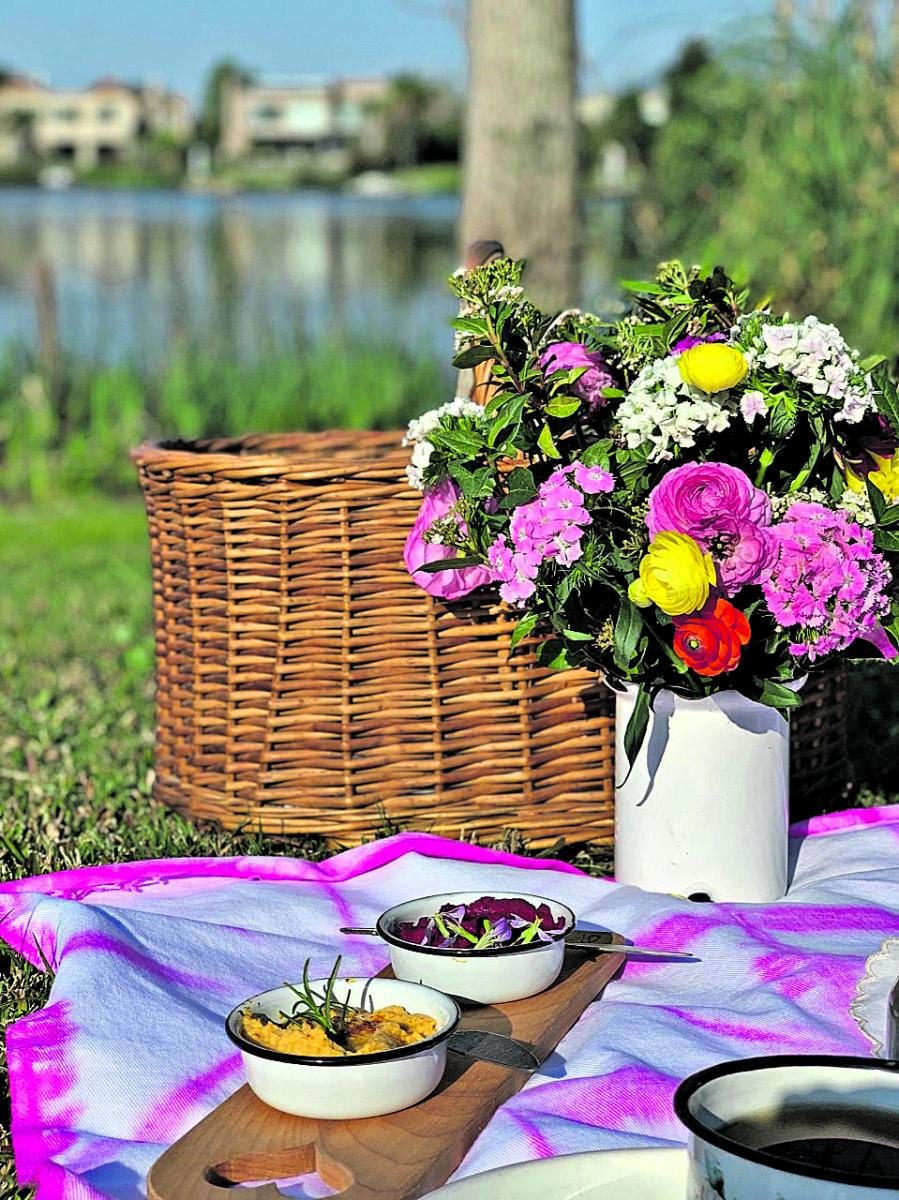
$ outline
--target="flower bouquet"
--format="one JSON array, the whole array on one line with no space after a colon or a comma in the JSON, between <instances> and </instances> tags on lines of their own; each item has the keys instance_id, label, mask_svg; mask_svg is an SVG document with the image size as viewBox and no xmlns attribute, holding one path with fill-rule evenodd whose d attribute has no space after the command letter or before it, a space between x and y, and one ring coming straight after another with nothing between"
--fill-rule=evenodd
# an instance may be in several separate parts
<instances>
[{"instance_id":1,"label":"flower bouquet","mask_svg":"<svg viewBox=\"0 0 899 1200\"><path fill-rule=\"evenodd\" d=\"M666 262L653 282L628 283L634 311L614 324L577 310L549 316L528 301L521 286L523 264L506 258L452 278L462 305L455 366L493 365L485 405L458 399L411 424L411 481L424 490L423 506L406 545L406 561L415 581L434 595L451 600L479 587L493 587L502 601L522 611L512 642L548 630L540 658L551 667L589 666L628 698L620 745L632 774L662 694L699 702L733 691L776 718L801 702L801 679L836 654L897 656L899 608L892 564L899 551L899 402L884 359L861 359L834 327L811 315L800 321L777 315L765 303L754 306L720 267L708 274Z\"/></svg>"}]
</instances>

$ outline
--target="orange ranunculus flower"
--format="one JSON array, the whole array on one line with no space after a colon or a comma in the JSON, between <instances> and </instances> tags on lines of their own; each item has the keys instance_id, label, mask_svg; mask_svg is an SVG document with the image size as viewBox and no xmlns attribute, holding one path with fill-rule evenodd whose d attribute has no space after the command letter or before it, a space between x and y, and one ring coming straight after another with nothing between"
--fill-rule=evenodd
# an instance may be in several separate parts
<instances>
[{"instance_id":1,"label":"orange ranunculus flower","mask_svg":"<svg viewBox=\"0 0 899 1200\"><path fill-rule=\"evenodd\" d=\"M744 614L723 597L710 602L701 610L688 616L675 618L676 630L673 645L675 652L686 664L700 675L711 677L731 671L738 665L742 646L750 639L750 625Z\"/></svg>"}]
</instances>

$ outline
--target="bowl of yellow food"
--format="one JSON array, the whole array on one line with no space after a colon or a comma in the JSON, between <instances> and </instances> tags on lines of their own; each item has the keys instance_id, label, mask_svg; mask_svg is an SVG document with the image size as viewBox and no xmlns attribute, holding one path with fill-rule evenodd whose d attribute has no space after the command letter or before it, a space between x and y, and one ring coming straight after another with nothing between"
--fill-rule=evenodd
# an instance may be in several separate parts
<instances>
[{"instance_id":1,"label":"bowl of yellow food","mask_svg":"<svg viewBox=\"0 0 899 1200\"><path fill-rule=\"evenodd\" d=\"M272 1107L294 1115L324 1119L349 1119L383 1115L417 1104L436 1088L444 1074L448 1040L460 1021L459 1005L452 998L427 986L394 979L338 978L339 959L328 979L309 980L308 963L301 983L284 985L261 993L235 1007L226 1019L226 1033L240 1050L250 1087L259 1098Z\"/></svg>"}]
</instances>

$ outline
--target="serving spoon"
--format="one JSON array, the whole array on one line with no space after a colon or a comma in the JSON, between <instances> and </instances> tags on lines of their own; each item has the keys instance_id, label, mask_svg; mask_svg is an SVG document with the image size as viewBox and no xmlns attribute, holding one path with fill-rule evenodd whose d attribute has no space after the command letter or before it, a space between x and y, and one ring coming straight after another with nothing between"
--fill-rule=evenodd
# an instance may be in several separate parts
<instances>
[{"instance_id":1,"label":"serving spoon","mask_svg":"<svg viewBox=\"0 0 899 1200\"><path fill-rule=\"evenodd\" d=\"M645 947L611 942L612 935L608 931L574 929L564 937L565 944L572 948L617 954L634 955L683 961L697 961L696 956L689 952ZM380 937L378 930L373 927L340 927L340 933L351 935ZM410 948L414 948L415 944L410 942Z\"/></svg>"}]
</instances>

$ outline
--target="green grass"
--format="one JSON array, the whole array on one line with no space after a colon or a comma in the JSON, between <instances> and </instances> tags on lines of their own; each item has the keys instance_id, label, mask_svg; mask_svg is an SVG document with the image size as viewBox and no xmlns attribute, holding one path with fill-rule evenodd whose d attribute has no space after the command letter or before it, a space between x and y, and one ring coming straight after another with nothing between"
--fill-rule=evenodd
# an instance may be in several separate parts
<instances>
[{"instance_id":1,"label":"green grass","mask_svg":"<svg viewBox=\"0 0 899 1200\"><path fill-rule=\"evenodd\" d=\"M95 498L48 508L20 507L0 512L0 880L103 862L174 856L282 853L317 859L329 853L317 838L268 838L251 831L231 835L211 826L199 827L152 801L153 658L148 551L143 509L134 494L126 499ZM0 945L0 1027L45 1003L49 988L47 977ZM0 1064L0 1200L29 1195L17 1190L8 1140L8 1099L5 1076ZM608 852L579 849L577 863L592 869L608 869ZM519 837L510 833L501 844L510 849L527 849Z\"/></svg>"},{"instance_id":2,"label":"green grass","mask_svg":"<svg viewBox=\"0 0 899 1200\"><path fill-rule=\"evenodd\" d=\"M435 358L375 342L347 344L328 337L313 344L300 343L290 351L273 351L250 361L237 360L224 346L204 351L187 347L174 350L163 370L147 372L127 364L107 366L66 358L55 371L39 370L31 353L13 344L0 351L0 495L40 501L99 488L115 493L133 487L134 471L127 452L146 436L192 437L237 435L254 431L309 431L333 428L398 429L411 417L444 401L450 385Z\"/></svg>"},{"instance_id":3,"label":"green grass","mask_svg":"<svg viewBox=\"0 0 899 1200\"><path fill-rule=\"evenodd\" d=\"M396 189L405 194L454 194L460 190L461 182L461 166L456 162L422 164L412 167L396 169L390 173L391 182Z\"/></svg>"}]
</instances>

